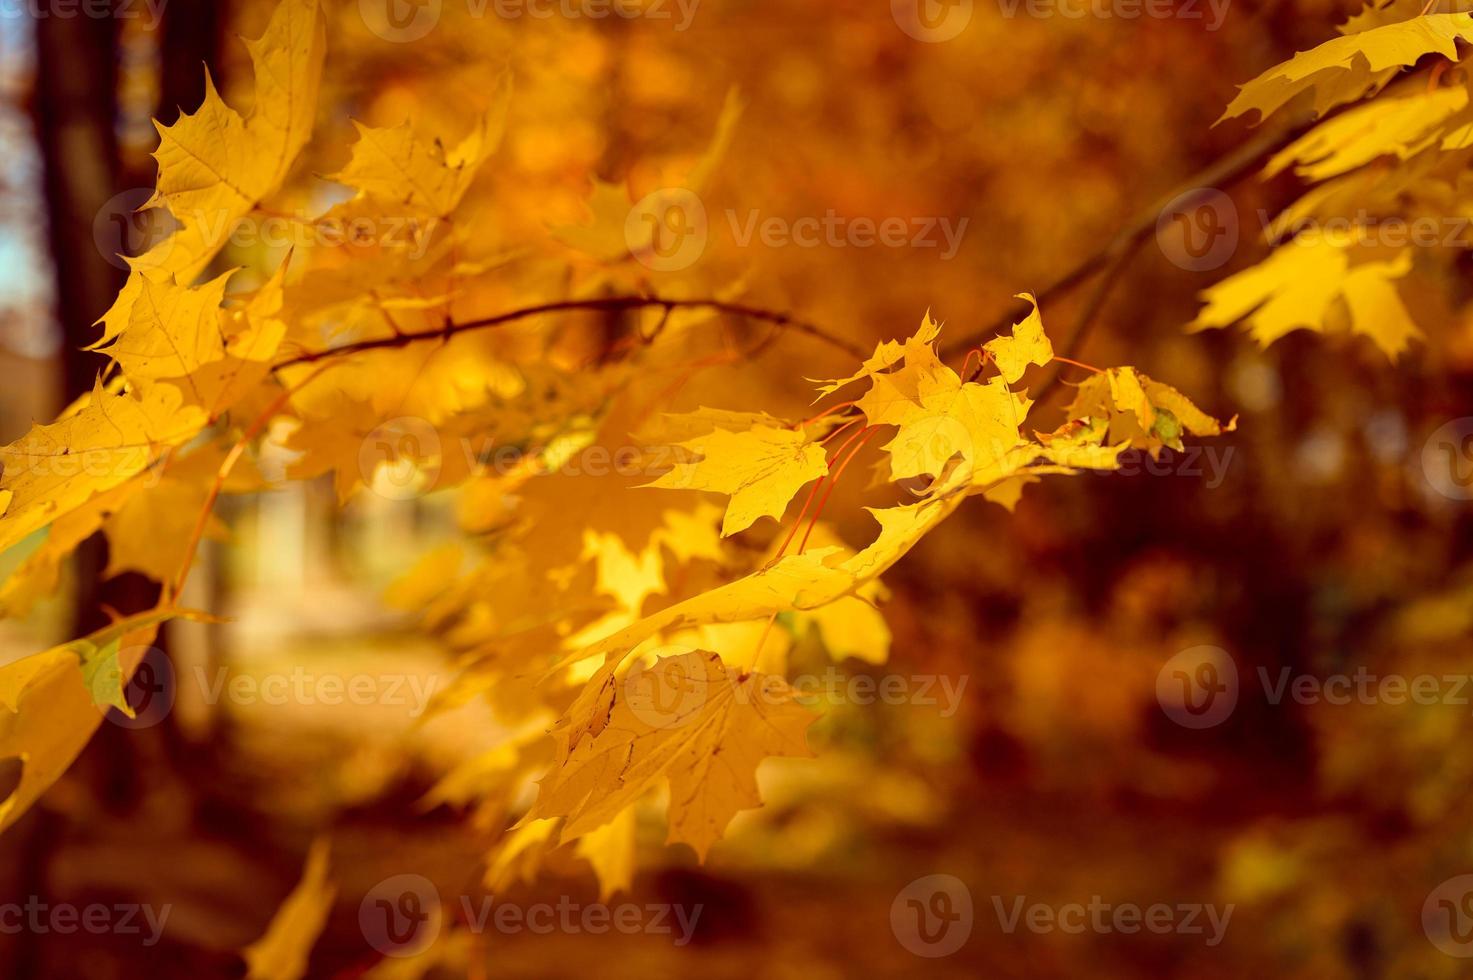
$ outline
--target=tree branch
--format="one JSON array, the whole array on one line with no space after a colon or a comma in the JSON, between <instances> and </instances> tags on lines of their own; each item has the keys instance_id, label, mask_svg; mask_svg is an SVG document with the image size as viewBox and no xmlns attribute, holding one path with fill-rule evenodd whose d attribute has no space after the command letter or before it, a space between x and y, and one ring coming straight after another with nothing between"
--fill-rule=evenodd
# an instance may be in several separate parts
<instances>
[{"instance_id":1,"label":"tree branch","mask_svg":"<svg viewBox=\"0 0 1473 980\"><path fill-rule=\"evenodd\" d=\"M706 309L765 322L815 338L856 359L863 360L870 352L852 341L785 312L713 299L673 299L626 296L549 302L475 320L447 324L436 330L404 333L348 343L341 346L297 354L275 364L275 370L373 350L399 348L422 341L443 340L460 333L492 328L545 314L570 311L616 311L646 308L662 308L667 315L675 309ZM1259 167L1265 160L1308 131L1318 120L1304 115L1283 128L1265 132L1198 171L1151 206L1138 212L1106 245L1034 295L1040 305L1068 291L1105 268L1117 273L1131 253L1153 232L1162 209L1179 195L1196 187L1228 187ZM951 342L940 353L947 361L1008 328L1018 316L1008 313L986 327ZM1080 328L1062 347L1066 352L1086 331ZM1099 309L1093 309L1080 323L1085 329ZM1103 289L1096 300L1103 300Z\"/></svg>"},{"instance_id":2,"label":"tree branch","mask_svg":"<svg viewBox=\"0 0 1473 980\"><path fill-rule=\"evenodd\" d=\"M822 341L852 357L862 360L870 353L854 342L829 332L813 323L799 319L789 313L712 299L673 299L627 296L550 302L476 320L447 323L438 330L405 333L353 342L337 347L298 354L276 363L275 370L373 350L405 347L420 341L445 340L457 334L495 327L545 314L568 311L615 311L646 308L661 308L668 314L675 309L705 309L771 323L778 328L798 332Z\"/></svg>"},{"instance_id":3,"label":"tree branch","mask_svg":"<svg viewBox=\"0 0 1473 980\"><path fill-rule=\"evenodd\" d=\"M1231 185L1258 168L1265 160L1307 132L1318 121L1305 115L1281 129L1264 132L1195 173L1147 208L1140 211L1103 247L1035 295L1039 305L1068 291L1101 270L1117 264L1153 233L1162 210L1178 196L1195 188L1208 187L1220 189ZM1020 317L1013 313L1001 317L988 326L951 342L943 350L941 356L948 360L1005 330Z\"/></svg>"},{"instance_id":4,"label":"tree branch","mask_svg":"<svg viewBox=\"0 0 1473 980\"><path fill-rule=\"evenodd\" d=\"M1111 292L1137 248L1132 247L1123 251L1111 261L1098 280L1079 315L1071 331L1063 337L1059 347L1070 354L1077 353L1090 329L1097 320ZM1062 369L1055 365L1052 375L1039 389L1034 399L1035 403L1041 403L1058 385L1062 379Z\"/></svg>"}]
</instances>

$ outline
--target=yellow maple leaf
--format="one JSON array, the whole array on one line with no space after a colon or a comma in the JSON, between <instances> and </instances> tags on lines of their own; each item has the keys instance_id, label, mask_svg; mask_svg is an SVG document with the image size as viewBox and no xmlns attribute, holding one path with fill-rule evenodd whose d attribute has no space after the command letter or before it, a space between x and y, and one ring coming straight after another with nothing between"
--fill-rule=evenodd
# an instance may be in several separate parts
<instances>
[{"instance_id":1,"label":"yellow maple leaf","mask_svg":"<svg viewBox=\"0 0 1473 980\"><path fill-rule=\"evenodd\" d=\"M418 139L408 121L393 127L373 127L354 121L358 136L348 165L329 178L358 190L358 197L330 211L325 220L362 214L370 210L443 218L454 212L480 168L501 143L511 95L511 79L508 72L498 80L490 109L479 117L458 145L448 151L438 139L429 145Z\"/></svg>"},{"instance_id":2,"label":"yellow maple leaf","mask_svg":"<svg viewBox=\"0 0 1473 980\"><path fill-rule=\"evenodd\" d=\"M524 821L509 831L491 852L483 878L483 885L493 893L506 891L516 884L529 881L535 876L548 852L557 846L557 821L553 819L530 819Z\"/></svg>"},{"instance_id":3,"label":"yellow maple leaf","mask_svg":"<svg viewBox=\"0 0 1473 980\"><path fill-rule=\"evenodd\" d=\"M21 778L15 790L0 805L0 831L12 825L66 769L85 745L102 719L83 682L76 654L65 648L58 648L0 667L0 758L22 760Z\"/></svg>"},{"instance_id":4,"label":"yellow maple leaf","mask_svg":"<svg viewBox=\"0 0 1473 980\"><path fill-rule=\"evenodd\" d=\"M0 805L0 832L13 825L68 768L104 719L103 703L118 703L122 690L154 641L159 623L176 617L210 622L210 617L183 609L158 609L122 619L81 639L0 666L0 759L20 758L22 767L18 786ZM105 649L110 669L90 686L84 671L87 658L99 656Z\"/></svg>"},{"instance_id":5,"label":"yellow maple leaf","mask_svg":"<svg viewBox=\"0 0 1473 980\"><path fill-rule=\"evenodd\" d=\"M616 892L632 890L635 865L639 803L627 807L606 824L587 833L577 840L575 853L588 861L595 871L599 884L601 902L607 902Z\"/></svg>"},{"instance_id":6,"label":"yellow maple leaf","mask_svg":"<svg viewBox=\"0 0 1473 980\"><path fill-rule=\"evenodd\" d=\"M838 661L850 657L872 664L882 664L889 658L891 632L881 613L867 597L856 594L842 597L834 602L808 612L794 614L798 627L810 622L817 630L825 648L833 660ZM872 582L871 586L878 586L879 582Z\"/></svg>"},{"instance_id":7,"label":"yellow maple leaf","mask_svg":"<svg viewBox=\"0 0 1473 980\"><path fill-rule=\"evenodd\" d=\"M865 360L857 371L847 377L821 382L819 387L820 397L830 394L855 381L865 378L872 378L888 370L898 363L905 361L923 365L935 360L934 343L940 333L940 324L932 319L928 310L916 332L902 341L883 341L877 345L874 354Z\"/></svg>"},{"instance_id":8,"label":"yellow maple leaf","mask_svg":"<svg viewBox=\"0 0 1473 980\"><path fill-rule=\"evenodd\" d=\"M246 42L255 71L255 97L249 118L226 105L206 72L205 98L195 114L182 114L172 126L157 125L161 142L154 154L159 167L156 191L144 207L165 206L182 226L143 255L129 261L134 269L191 284L225 244L236 223L279 187L312 131L325 49L325 23L317 0L283 0L274 12L261 38Z\"/></svg>"},{"instance_id":9,"label":"yellow maple leaf","mask_svg":"<svg viewBox=\"0 0 1473 980\"><path fill-rule=\"evenodd\" d=\"M1468 107L1468 90L1462 86L1448 86L1394 98L1385 95L1326 120L1273 156L1264 167L1263 176L1268 179L1292 165L1297 175L1312 183L1345 174L1386 155L1404 160L1442 142L1450 125L1466 122L1462 113Z\"/></svg>"},{"instance_id":10,"label":"yellow maple leaf","mask_svg":"<svg viewBox=\"0 0 1473 980\"><path fill-rule=\"evenodd\" d=\"M372 478L380 464L412 465L414 461L405 457L401 451L418 447L416 442L396 437L397 433L380 430L381 416L369 402L357 400L335 390L333 396L322 408L321 414L314 413L304 418L304 423L288 437L286 444L289 449L302 454L288 466L287 476L294 480L314 478L328 472L334 472L334 484L339 505L345 504L365 481ZM370 440L377 431L381 437L370 445Z\"/></svg>"},{"instance_id":11,"label":"yellow maple leaf","mask_svg":"<svg viewBox=\"0 0 1473 980\"><path fill-rule=\"evenodd\" d=\"M1291 331L1304 328L1326 333L1346 331L1367 336L1393 361L1420 333L1398 295L1394 282L1411 272L1411 254L1404 250L1391 260L1362 261L1352 266L1352 257L1359 252L1338 236L1320 235L1309 241L1297 239L1278 248L1259 264L1225 279L1201 293L1206 304L1188 328L1192 331L1225 327L1240 321L1259 344L1265 347Z\"/></svg>"},{"instance_id":12,"label":"yellow maple leaf","mask_svg":"<svg viewBox=\"0 0 1473 980\"><path fill-rule=\"evenodd\" d=\"M90 348L114 358L131 385L141 390L160 380L180 389L189 403L204 409L213 420L254 391L270 370L270 362L287 333L282 314L288 257L262 286L231 308L223 308L228 273L195 288L152 273L132 272L110 309L98 322L104 325L104 336Z\"/></svg>"},{"instance_id":13,"label":"yellow maple leaf","mask_svg":"<svg viewBox=\"0 0 1473 980\"><path fill-rule=\"evenodd\" d=\"M1032 405L1026 397L1012 391L1008 383L1018 381L1029 363L1046 363L1053 355L1035 304L1034 312L1015 327L1011 336L995 338L984 348L998 360L1000 374L984 383L966 382L938 358L934 345L940 329L927 313L915 335L902 342L883 342L855 375L824 385L825 392L867 376L870 387L855 403L871 425L895 425L898 432L883 448L889 454L891 480L903 481L926 475L932 479L927 492L940 494L952 488L996 480L1005 475L1007 459L1024 440L1019 431Z\"/></svg>"},{"instance_id":14,"label":"yellow maple leaf","mask_svg":"<svg viewBox=\"0 0 1473 980\"><path fill-rule=\"evenodd\" d=\"M756 673L732 675L716 653L698 651L662 659L613 685L605 723L596 734L571 745L562 737L556 766L542 782L530 818L564 816L563 839L574 839L609 823L664 777L670 781L669 840L689 844L702 860L738 811L761 805L755 772L762 759L774 756L810 756L805 733L816 716L797 702L794 691L779 677ZM575 718L570 711L553 730L555 738L571 729L586 727L586 719Z\"/></svg>"},{"instance_id":15,"label":"yellow maple leaf","mask_svg":"<svg viewBox=\"0 0 1473 980\"><path fill-rule=\"evenodd\" d=\"M1014 325L1010 336L1001 336L983 344L983 349L992 356L1004 380L1009 384L1017 383L1029 365L1045 365L1053 358L1053 348L1045 333L1037 302L1031 294L1018 294L1015 298L1027 300L1033 308L1025 319Z\"/></svg>"},{"instance_id":16,"label":"yellow maple leaf","mask_svg":"<svg viewBox=\"0 0 1473 980\"><path fill-rule=\"evenodd\" d=\"M731 496L722 524L723 537L749 528L760 516L780 517L800 487L828 472L825 448L811 441L804 432L764 425L740 431L719 429L679 444L701 457L693 462L680 461L669 471L647 486L654 488L708 490Z\"/></svg>"},{"instance_id":17,"label":"yellow maple leaf","mask_svg":"<svg viewBox=\"0 0 1473 980\"><path fill-rule=\"evenodd\" d=\"M1221 119L1230 119L1257 108L1260 121L1303 92L1314 90L1317 115L1341 103L1359 99L1383 86L1397 69L1411 65L1427 53L1437 53L1451 60L1457 60L1456 40L1473 41L1473 15L1460 13L1426 15L1382 25L1327 41L1314 49L1297 53L1288 61L1269 69L1241 87Z\"/></svg>"},{"instance_id":18,"label":"yellow maple leaf","mask_svg":"<svg viewBox=\"0 0 1473 980\"><path fill-rule=\"evenodd\" d=\"M711 624L737 623L766 618L780 612L816 610L867 586L901 559L921 538L953 512L966 497L957 493L894 507L867 509L881 527L878 535L868 546L854 554L839 546L811 548L799 554L788 555L744 577L659 610L591 644L577 646L556 663L547 676L558 674L569 664L597 658L618 665L643 644L669 631ZM595 701L603 696L591 680L579 695L580 701ZM588 718L600 718L597 711L588 711Z\"/></svg>"},{"instance_id":19,"label":"yellow maple leaf","mask_svg":"<svg viewBox=\"0 0 1473 980\"><path fill-rule=\"evenodd\" d=\"M1032 403L1010 389L1001 376L984 383L962 383L956 374L948 369L928 380L921 396L921 409L900 425L894 439L883 448L890 454L891 478L897 481L928 475L933 481L928 491L935 494L963 484L983 484L1005 476L1009 455L1024 441L1020 429ZM957 463L948 474L948 466L954 459Z\"/></svg>"},{"instance_id":20,"label":"yellow maple leaf","mask_svg":"<svg viewBox=\"0 0 1473 980\"><path fill-rule=\"evenodd\" d=\"M0 587L0 618L18 618L27 615L36 602L54 593L60 584L64 562L83 541L102 528L105 521L139 490L151 474L145 472L117 487L95 496L84 505L58 517L47 530L45 538Z\"/></svg>"},{"instance_id":21,"label":"yellow maple leaf","mask_svg":"<svg viewBox=\"0 0 1473 980\"><path fill-rule=\"evenodd\" d=\"M196 545L192 533L207 503L209 490L226 453L218 444L209 444L190 453L186 458L170 465L155 485L128 494L114 504L101 526L108 539L108 563L103 575L110 577L132 570L161 583L172 582ZM222 541L229 536L225 523L212 513L206 522L203 537ZM246 482L239 476L231 474L236 482Z\"/></svg>"},{"instance_id":22,"label":"yellow maple leaf","mask_svg":"<svg viewBox=\"0 0 1473 980\"><path fill-rule=\"evenodd\" d=\"M199 432L207 421L204 411L184 406L181 392L169 385L152 386L141 398L106 391L99 380L91 394L78 401L61 419L48 425L36 425L27 435L0 450L0 489L13 495L10 506L0 521L0 552L33 532L88 502L95 494L117 487L153 464L162 449L183 444Z\"/></svg>"},{"instance_id":23,"label":"yellow maple leaf","mask_svg":"<svg viewBox=\"0 0 1473 980\"><path fill-rule=\"evenodd\" d=\"M1163 448L1183 449L1181 435L1212 436L1235 429L1236 418L1224 424L1199 409L1184 394L1127 366L1098 373L1080 384L1067 412L1075 423L1066 425L1045 442L1048 458L1065 465L1078 466L1097 455L1114 467L1120 450L1127 445L1156 454ZM1101 445L1107 430L1110 447Z\"/></svg>"},{"instance_id":24,"label":"yellow maple leaf","mask_svg":"<svg viewBox=\"0 0 1473 980\"><path fill-rule=\"evenodd\" d=\"M311 950L325 926L338 890L329 878L329 842L324 838L317 838L310 848L301 879L276 912L263 935L241 951L247 965L249 980L298 980L306 974Z\"/></svg>"},{"instance_id":25,"label":"yellow maple leaf","mask_svg":"<svg viewBox=\"0 0 1473 980\"><path fill-rule=\"evenodd\" d=\"M934 324L927 317L916 334L900 345L901 358L898 365L869 372L869 366L882 364L889 355L889 351L880 351L866 362L864 377L869 378L870 386L855 402L856 407L864 414L870 425L901 425L929 411L923 403L923 391L959 387L962 379L941 362L935 348Z\"/></svg>"},{"instance_id":26,"label":"yellow maple leaf","mask_svg":"<svg viewBox=\"0 0 1473 980\"><path fill-rule=\"evenodd\" d=\"M1110 446L1105 442L1109 427L1108 418L1086 418L1069 421L1051 433L1041 433L1037 435L1040 442L1039 455L1048 462L1072 469L1111 469L1118 467L1120 455L1130 444L1123 441Z\"/></svg>"},{"instance_id":27,"label":"yellow maple leaf","mask_svg":"<svg viewBox=\"0 0 1473 980\"><path fill-rule=\"evenodd\" d=\"M161 281L134 271L130 278L136 283L136 290L125 290L103 321L111 332L92 348L114 359L130 379L137 381L179 378L185 385L192 384L191 374L205 364L223 358L226 344L220 320L226 285L231 273L224 274L197 288L187 288L170 279ZM122 304L126 303L126 323L122 321Z\"/></svg>"},{"instance_id":28,"label":"yellow maple leaf","mask_svg":"<svg viewBox=\"0 0 1473 980\"><path fill-rule=\"evenodd\" d=\"M242 403L253 404L251 396L261 394L263 383L271 371L271 363L286 336L287 326L283 316L285 278L289 256L271 277L238 308L226 311L221 323L230 324L225 329L226 343L222 357L201 365L184 385L213 419Z\"/></svg>"}]
</instances>

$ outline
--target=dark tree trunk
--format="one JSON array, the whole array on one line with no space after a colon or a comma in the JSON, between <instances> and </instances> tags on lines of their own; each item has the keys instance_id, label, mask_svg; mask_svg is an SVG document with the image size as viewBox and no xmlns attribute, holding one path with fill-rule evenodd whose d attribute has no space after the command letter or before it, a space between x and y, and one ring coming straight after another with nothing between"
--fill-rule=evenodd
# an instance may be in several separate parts
<instances>
[{"instance_id":1,"label":"dark tree trunk","mask_svg":"<svg viewBox=\"0 0 1473 980\"><path fill-rule=\"evenodd\" d=\"M83 349L97 339L96 320L108 309L125 279L125 271L109 254L116 241L105 225L95 232L99 215L111 210L121 222L142 200L120 193L152 183L153 173L124 173L117 139L120 23L116 18L42 16L34 20L37 74L34 103L36 130L44 164L43 188L49 225L49 242L56 280L56 312L64 337L59 366L66 403L90 391L107 358ZM156 114L172 122L176 105L194 109L203 97L204 65L216 63L224 2L175 2L165 8L159 69L162 105ZM108 608L125 613L148 608L157 601L158 586L135 574L102 581L107 559L104 539L98 534L78 548L74 558L76 585L74 635L84 635L108 623ZM131 736L143 735L105 724L77 765L104 804L122 810L137 802L144 786ZM27 817L22 889L28 894L46 896L50 851L64 843L65 829L54 816L39 809ZM13 967L15 976L41 975L45 951L33 941L20 941Z\"/></svg>"},{"instance_id":2,"label":"dark tree trunk","mask_svg":"<svg viewBox=\"0 0 1473 980\"><path fill-rule=\"evenodd\" d=\"M118 21L112 18L74 17L40 17L35 20L38 76L36 90L37 131L44 162L44 189L50 226L50 245L57 278L57 314L64 333L63 369L67 401L89 390L106 359L80 350L96 339L93 324L110 305L123 280L123 272L103 258L93 236L94 218L119 191L119 156L115 128L116 113Z\"/></svg>"},{"instance_id":3,"label":"dark tree trunk","mask_svg":"<svg viewBox=\"0 0 1473 980\"><path fill-rule=\"evenodd\" d=\"M206 67L216 76L221 48L222 31L229 5L223 0L213 2L172 3L165 9L161 53L161 82L158 118L165 123L173 123L178 109L193 112L204 99L204 80Z\"/></svg>"},{"instance_id":4,"label":"dark tree trunk","mask_svg":"<svg viewBox=\"0 0 1473 980\"><path fill-rule=\"evenodd\" d=\"M39 17L34 21L37 58L36 129L44 163L43 183L49 226L50 249L56 276L56 313L63 332L62 389L67 404L90 389L105 359L80 349L93 341L92 323L107 309L124 277L99 254L92 231L94 218L118 191L118 147L115 134L118 27L114 19L85 17ZM38 811L28 817L22 888L27 895L47 896L49 858L61 831L52 815ZM98 587L104 556L100 540L86 542L76 553L78 631L84 632L105 622ZM14 968L16 976L42 976L46 956L38 938L28 933L18 937Z\"/></svg>"}]
</instances>

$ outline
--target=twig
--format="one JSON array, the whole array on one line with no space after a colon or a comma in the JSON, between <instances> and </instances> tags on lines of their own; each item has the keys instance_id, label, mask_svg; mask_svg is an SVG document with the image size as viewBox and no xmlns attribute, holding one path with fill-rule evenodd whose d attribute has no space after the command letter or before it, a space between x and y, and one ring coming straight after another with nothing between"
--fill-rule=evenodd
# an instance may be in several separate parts
<instances>
[{"instance_id":1,"label":"twig","mask_svg":"<svg viewBox=\"0 0 1473 980\"><path fill-rule=\"evenodd\" d=\"M1072 329L1061 341L1060 348L1074 354L1078 352L1113 288L1136 251L1136 245L1121 252L1103 273L1094 287ZM1034 398L1035 403L1043 401L1062 380L1062 370L1056 367L1051 376L1040 388ZM1054 357L1055 362L1070 363L1066 357Z\"/></svg>"},{"instance_id":2,"label":"twig","mask_svg":"<svg viewBox=\"0 0 1473 980\"><path fill-rule=\"evenodd\" d=\"M331 348L298 354L277 363L274 370L372 350L404 347L420 341L445 340L457 334L496 327L544 314L568 311L616 311L645 308L660 308L668 313L676 309L705 309L771 323L782 329L798 332L822 341L854 358L862 360L870 353L854 342L831 333L812 323L795 317L789 313L712 299L673 299L627 296L553 302L527 307L490 317L462 322L449 322L437 330L404 333L354 342Z\"/></svg>"},{"instance_id":3,"label":"twig","mask_svg":"<svg viewBox=\"0 0 1473 980\"><path fill-rule=\"evenodd\" d=\"M1198 187L1221 188L1232 184L1253 171L1265 160L1304 134L1317 122L1309 117L1303 117L1281 129L1263 133L1210 164L1187 179L1175 189L1135 215L1105 246L1036 294L1035 298L1039 304L1066 292L1126 255L1154 232L1161 211L1182 193ZM941 356L948 360L1008 328L1019 317L1009 314L999 318L987 327L954 340L943 349Z\"/></svg>"},{"instance_id":4,"label":"twig","mask_svg":"<svg viewBox=\"0 0 1473 980\"><path fill-rule=\"evenodd\" d=\"M252 440L260 434L292 396L336 364L330 363L319 367L299 382L283 391L247 428L224 457L209 488L185 552L184 560L173 582L166 585L160 604L175 600L182 595L215 504L229 475Z\"/></svg>"}]
</instances>

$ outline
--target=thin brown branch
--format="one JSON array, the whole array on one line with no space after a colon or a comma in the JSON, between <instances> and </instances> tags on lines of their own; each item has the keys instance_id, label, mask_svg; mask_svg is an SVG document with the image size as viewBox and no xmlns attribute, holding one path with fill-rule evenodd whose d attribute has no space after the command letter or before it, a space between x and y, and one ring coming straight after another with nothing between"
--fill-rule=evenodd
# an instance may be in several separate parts
<instances>
[{"instance_id":1,"label":"thin brown branch","mask_svg":"<svg viewBox=\"0 0 1473 980\"><path fill-rule=\"evenodd\" d=\"M370 350L399 348L423 341L445 340L457 334L492 328L545 314L570 311L615 311L645 308L661 308L667 313L677 309L704 309L771 323L780 328L813 337L856 359L866 358L869 352L854 342L829 332L813 323L799 319L789 313L712 299L674 299L629 296L558 301L522 308L494 316L463 322L451 322L436 330L404 333L358 341L339 346L295 355L276 364L276 369L317 362L326 359L343 357Z\"/></svg>"},{"instance_id":2,"label":"thin brown branch","mask_svg":"<svg viewBox=\"0 0 1473 980\"><path fill-rule=\"evenodd\" d=\"M1034 297L1040 305L1067 292L1096 273L1117 263L1154 232L1162 210L1180 195L1195 188L1225 188L1253 172L1272 155L1287 146L1314 125L1315 119L1303 117L1282 128L1262 133L1195 173L1150 206L1136 213L1106 245L1037 293ZM950 359L1005 330L1020 317L1011 313L999 318L988 326L951 342L942 351L942 358Z\"/></svg>"},{"instance_id":3,"label":"thin brown branch","mask_svg":"<svg viewBox=\"0 0 1473 980\"><path fill-rule=\"evenodd\" d=\"M1135 246L1121 252L1102 273L1079 315L1071 331L1061 339L1060 349L1076 354L1102 310L1112 290L1136 251ZM1035 402L1042 402L1062 381L1062 369L1055 367L1051 376L1039 389L1034 398ZM1069 358L1054 358L1066 364Z\"/></svg>"},{"instance_id":4,"label":"thin brown branch","mask_svg":"<svg viewBox=\"0 0 1473 980\"><path fill-rule=\"evenodd\" d=\"M261 412L232 446L218 468L212 481L185 551L184 559L173 582L165 586L159 605L174 604L182 594L218 498L231 472L251 442L262 433L290 398L315 379L337 365L329 363L317 368L295 384L287 388Z\"/></svg>"}]
</instances>

